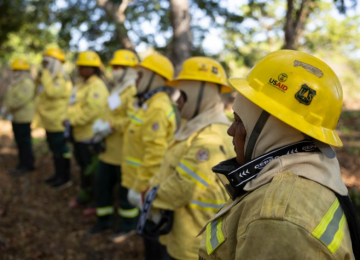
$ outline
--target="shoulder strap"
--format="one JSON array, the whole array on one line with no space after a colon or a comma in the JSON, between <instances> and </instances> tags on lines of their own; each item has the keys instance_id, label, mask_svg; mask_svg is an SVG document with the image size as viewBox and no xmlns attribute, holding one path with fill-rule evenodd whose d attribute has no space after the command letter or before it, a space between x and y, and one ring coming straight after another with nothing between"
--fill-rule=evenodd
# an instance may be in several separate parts
<instances>
[{"instance_id":1,"label":"shoulder strap","mask_svg":"<svg viewBox=\"0 0 360 260\"><path fill-rule=\"evenodd\" d=\"M336 193L335 192L336 197L337 197L346 217L347 222L350 233L352 243L352 247L355 258L355 260L360 260L360 237L359 224L359 220L357 219L354 207L351 201L349 196L342 196Z\"/></svg>"}]
</instances>

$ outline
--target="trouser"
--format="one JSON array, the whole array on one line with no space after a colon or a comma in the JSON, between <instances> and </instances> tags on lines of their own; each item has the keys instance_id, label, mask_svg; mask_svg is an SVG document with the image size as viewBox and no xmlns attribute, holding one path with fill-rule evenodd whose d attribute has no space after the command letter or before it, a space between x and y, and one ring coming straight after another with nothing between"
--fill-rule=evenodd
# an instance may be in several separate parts
<instances>
[{"instance_id":1,"label":"trouser","mask_svg":"<svg viewBox=\"0 0 360 260\"><path fill-rule=\"evenodd\" d=\"M106 163L100 160L98 166L95 181L97 211L98 223L105 226L111 226L114 209L113 192L116 185L118 186L118 193L119 201L118 216L119 214L117 232L128 232L136 228L138 213L139 215L139 210L135 207L130 204L127 199L128 189L122 186L121 185L121 167L119 166Z\"/></svg>"},{"instance_id":2,"label":"trouser","mask_svg":"<svg viewBox=\"0 0 360 260\"><path fill-rule=\"evenodd\" d=\"M89 203L91 206L95 206L94 197L94 191L93 187L94 179L98 163L98 158L97 153L95 148L96 144L90 144L78 142L74 142L74 155L77 162L80 167L80 183L81 189L77 198L78 203L83 204Z\"/></svg>"},{"instance_id":3,"label":"trouser","mask_svg":"<svg viewBox=\"0 0 360 260\"><path fill-rule=\"evenodd\" d=\"M33 169L34 167L34 157L32 147L31 134L31 130L30 123L12 123L13 130L14 136L18 151L18 156L19 160L17 168L22 168Z\"/></svg>"},{"instance_id":4,"label":"trouser","mask_svg":"<svg viewBox=\"0 0 360 260\"><path fill-rule=\"evenodd\" d=\"M46 135L47 141L49 148L53 155L53 163L55 170L55 174L59 174L60 169L64 168L66 164L67 169L68 168L70 167L70 162L69 162L71 155L70 153L64 137L64 132L50 132L46 131ZM69 171L69 168L68 170L65 171Z\"/></svg>"},{"instance_id":5,"label":"trouser","mask_svg":"<svg viewBox=\"0 0 360 260\"><path fill-rule=\"evenodd\" d=\"M146 238L144 237L145 257L146 260L172 260L171 256L168 254L165 246L161 245L158 239L157 240L153 239Z\"/></svg>"}]
</instances>

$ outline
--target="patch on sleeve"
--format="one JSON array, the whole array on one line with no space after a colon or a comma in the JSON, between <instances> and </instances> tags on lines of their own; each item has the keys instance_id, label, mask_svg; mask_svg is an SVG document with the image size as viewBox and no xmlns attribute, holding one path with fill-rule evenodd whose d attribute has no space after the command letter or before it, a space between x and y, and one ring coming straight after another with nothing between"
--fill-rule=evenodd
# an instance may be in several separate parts
<instances>
[{"instance_id":1,"label":"patch on sleeve","mask_svg":"<svg viewBox=\"0 0 360 260\"><path fill-rule=\"evenodd\" d=\"M159 123L155 122L154 124L153 122L152 129L153 131L157 131L159 128Z\"/></svg>"},{"instance_id":2,"label":"patch on sleeve","mask_svg":"<svg viewBox=\"0 0 360 260\"><path fill-rule=\"evenodd\" d=\"M95 99L99 98L99 94L98 93L94 93L94 98L97 98Z\"/></svg>"},{"instance_id":3,"label":"patch on sleeve","mask_svg":"<svg viewBox=\"0 0 360 260\"><path fill-rule=\"evenodd\" d=\"M202 149L198 151L196 155L196 156L199 162L200 161L208 161L209 159L209 151L205 149Z\"/></svg>"}]
</instances>

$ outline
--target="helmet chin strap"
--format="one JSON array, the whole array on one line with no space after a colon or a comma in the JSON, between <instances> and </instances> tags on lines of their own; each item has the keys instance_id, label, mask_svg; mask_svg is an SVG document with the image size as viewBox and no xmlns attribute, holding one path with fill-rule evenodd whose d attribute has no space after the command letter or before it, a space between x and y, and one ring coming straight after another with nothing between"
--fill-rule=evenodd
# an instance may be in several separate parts
<instances>
[{"instance_id":1,"label":"helmet chin strap","mask_svg":"<svg viewBox=\"0 0 360 260\"><path fill-rule=\"evenodd\" d=\"M140 94L143 94L149 92L151 85L153 82L155 76L155 72L152 72L151 78L150 79L145 89L142 93L138 93Z\"/></svg>"},{"instance_id":2,"label":"helmet chin strap","mask_svg":"<svg viewBox=\"0 0 360 260\"><path fill-rule=\"evenodd\" d=\"M199 112L202 99L205 86L205 82L203 81L202 80L198 94L197 100L196 107L194 114L192 117L193 118L197 116Z\"/></svg>"},{"instance_id":3,"label":"helmet chin strap","mask_svg":"<svg viewBox=\"0 0 360 260\"><path fill-rule=\"evenodd\" d=\"M251 159L255 146L255 145L267 121L270 115L267 111L263 110L263 111L259 117L250 136L246 149L245 154L245 162L247 162L251 161L252 157Z\"/></svg>"},{"instance_id":4,"label":"helmet chin strap","mask_svg":"<svg viewBox=\"0 0 360 260\"><path fill-rule=\"evenodd\" d=\"M332 159L336 157L336 153L331 146L318 140L311 137L305 134L304 135L306 140L310 140L314 142L314 143L327 158Z\"/></svg>"}]
</instances>

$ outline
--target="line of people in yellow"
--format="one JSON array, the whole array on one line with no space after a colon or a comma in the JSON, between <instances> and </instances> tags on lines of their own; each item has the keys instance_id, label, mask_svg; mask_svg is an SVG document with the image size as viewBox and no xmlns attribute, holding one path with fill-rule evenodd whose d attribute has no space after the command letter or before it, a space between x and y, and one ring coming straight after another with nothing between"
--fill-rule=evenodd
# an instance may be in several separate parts
<instances>
[{"instance_id":1,"label":"line of people in yellow","mask_svg":"<svg viewBox=\"0 0 360 260\"><path fill-rule=\"evenodd\" d=\"M173 64L163 55L153 53L140 62L133 52L126 50L117 50L108 65L112 67L113 85L109 89L102 79L101 60L95 52L86 51L79 54L76 64L82 81L74 86L63 68L65 57L61 49L51 48L44 52L41 70L34 82L29 75L30 66L24 59L17 59L12 63L13 80L6 95L3 116L12 116L13 130L19 153L19 165L10 174L21 175L34 169L34 158L31 145L30 127L35 111L41 126L46 130L47 141L53 156L54 174L45 181L57 190L70 185L70 151L66 142L71 142L76 161L80 168L81 187L75 199L69 203L71 207L85 206L85 214L97 213L97 223L85 233L89 235L112 229L116 232L111 238L113 242L121 242L137 231L144 235L145 259L227 259L354 259L359 253L359 239L347 190L341 179L339 166L335 153L329 145L342 146L341 141L335 131L342 105L342 89L338 78L328 65L307 53L284 50L269 54L252 69L246 78L231 78L229 83L223 67L216 60L205 57L192 57L185 61L179 74L175 77ZM232 125L224 111L222 93L232 92L231 84L237 92L233 107L235 119ZM114 195L116 189L118 204L116 215ZM144 223L143 229L139 230L140 223Z\"/></svg>"}]
</instances>

